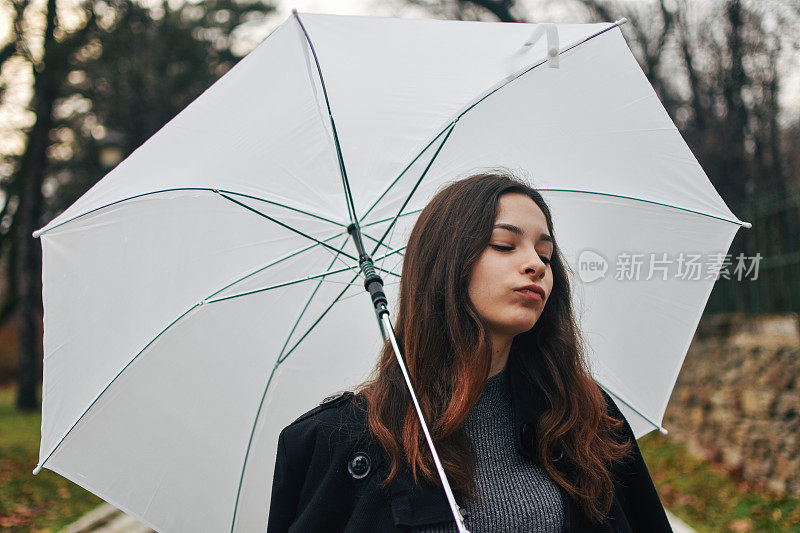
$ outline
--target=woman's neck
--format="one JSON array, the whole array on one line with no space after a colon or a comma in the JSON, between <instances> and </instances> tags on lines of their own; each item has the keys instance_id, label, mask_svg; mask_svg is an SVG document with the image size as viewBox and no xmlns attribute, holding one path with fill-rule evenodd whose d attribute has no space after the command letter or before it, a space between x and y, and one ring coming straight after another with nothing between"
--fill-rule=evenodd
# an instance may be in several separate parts
<instances>
[{"instance_id":1,"label":"woman's neck","mask_svg":"<svg viewBox=\"0 0 800 533\"><path fill-rule=\"evenodd\" d=\"M508 359L513 338L504 338L493 337L492 340L493 351L491 364L490 368L489 377L493 376L500 372L506 365Z\"/></svg>"}]
</instances>

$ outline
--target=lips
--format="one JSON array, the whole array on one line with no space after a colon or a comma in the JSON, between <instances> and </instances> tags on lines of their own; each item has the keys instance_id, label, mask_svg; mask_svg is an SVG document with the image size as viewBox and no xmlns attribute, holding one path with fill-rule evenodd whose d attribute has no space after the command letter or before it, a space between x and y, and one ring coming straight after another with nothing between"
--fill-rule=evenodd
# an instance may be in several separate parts
<instances>
[{"instance_id":1,"label":"lips","mask_svg":"<svg viewBox=\"0 0 800 533\"><path fill-rule=\"evenodd\" d=\"M515 289L515 291L519 293L532 299L539 300L543 300L545 296L544 289L536 285L529 285Z\"/></svg>"}]
</instances>

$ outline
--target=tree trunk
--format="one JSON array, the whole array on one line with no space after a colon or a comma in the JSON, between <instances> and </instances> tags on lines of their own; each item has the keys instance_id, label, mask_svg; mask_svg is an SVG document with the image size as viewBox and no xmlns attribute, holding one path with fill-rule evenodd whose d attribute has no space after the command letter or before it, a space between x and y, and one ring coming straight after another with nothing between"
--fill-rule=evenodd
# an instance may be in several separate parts
<instances>
[{"instance_id":1,"label":"tree trunk","mask_svg":"<svg viewBox=\"0 0 800 533\"><path fill-rule=\"evenodd\" d=\"M752 168L749 164L745 142L748 131L748 112L742 97L742 90L747 84L744 66L743 19L743 12L740 0L729 0L726 7L728 30L727 46L731 63L730 68L723 77L722 94L727 108L726 125L724 132L726 157L725 166L726 181L730 186L732 194L728 199L738 204L746 200L747 193L745 186L748 174L752 172Z\"/></svg>"},{"instance_id":2,"label":"tree trunk","mask_svg":"<svg viewBox=\"0 0 800 533\"><path fill-rule=\"evenodd\" d=\"M29 410L38 408L36 389L39 377L39 327L41 320L40 290L41 286L41 260L39 243L33 239L32 234L39 224L42 205L42 185L47 165L48 134L52 126L52 112L58 89L57 76L48 60L52 58L54 49L57 45L54 36L56 0L48 0L43 55L35 69L34 86L34 103L36 119L30 134L28 145L21 164L19 177L22 181L19 211L18 242L19 259L17 276L18 292L19 355L17 405L18 409Z\"/></svg>"}]
</instances>

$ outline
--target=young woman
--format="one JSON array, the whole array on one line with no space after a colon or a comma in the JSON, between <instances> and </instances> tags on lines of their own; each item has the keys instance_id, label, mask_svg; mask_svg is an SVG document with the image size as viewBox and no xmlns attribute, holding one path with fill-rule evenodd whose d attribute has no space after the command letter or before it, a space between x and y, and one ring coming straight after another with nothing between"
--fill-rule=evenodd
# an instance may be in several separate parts
<instances>
[{"instance_id":1,"label":"young woman","mask_svg":"<svg viewBox=\"0 0 800 533\"><path fill-rule=\"evenodd\" d=\"M626 419L589 375L572 309L567 265L560 253L548 206L536 190L505 172L492 172L457 181L438 193L421 213L411 233L404 258L395 331L444 468L470 532L672 531ZM456 532L455 524L398 364L388 343L379 360L376 376L355 394L348 392L329 399L284 429L279 439L268 526L268 532Z\"/></svg>"}]
</instances>

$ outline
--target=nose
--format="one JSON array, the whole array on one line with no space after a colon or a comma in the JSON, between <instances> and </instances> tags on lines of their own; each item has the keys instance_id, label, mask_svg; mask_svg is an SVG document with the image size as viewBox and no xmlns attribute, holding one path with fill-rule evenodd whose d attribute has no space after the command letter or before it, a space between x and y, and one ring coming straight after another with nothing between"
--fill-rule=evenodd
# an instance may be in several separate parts
<instances>
[{"instance_id":1,"label":"nose","mask_svg":"<svg viewBox=\"0 0 800 533\"><path fill-rule=\"evenodd\" d=\"M538 254L534 252L529 257L524 263L522 267L523 272L528 275L534 275L534 277L539 278L543 277L546 270L546 265L542 259L540 258Z\"/></svg>"}]
</instances>

